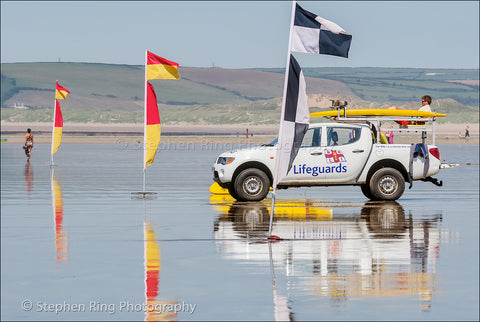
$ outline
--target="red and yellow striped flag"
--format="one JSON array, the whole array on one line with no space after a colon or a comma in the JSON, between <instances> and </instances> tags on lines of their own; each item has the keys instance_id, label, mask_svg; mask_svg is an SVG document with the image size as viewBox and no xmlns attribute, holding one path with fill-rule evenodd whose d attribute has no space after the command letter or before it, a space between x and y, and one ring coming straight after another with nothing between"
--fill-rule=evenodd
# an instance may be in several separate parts
<instances>
[{"instance_id":1,"label":"red and yellow striped flag","mask_svg":"<svg viewBox=\"0 0 480 322\"><path fill-rule=\"evenodd\" d=\"M180 76L177 70L179 64L168 60L147 51L147 80L156 79L179 79Z\"/></svg>"},{"instance_id":2,"label":"red and yellow striped flag","mask_svg":"<svg viewBox=\"0 0 480 322\"><path fill-rule=\"evenodd\" d=\"M153 87L148 80L155 79L179 79L180 76L177 70L178 66L178 63L173 62L156 55L146 50L146 76L145 85L146 89L145 106L145 144L146 148L144 153L145 167L153 163L160 141L161 128L156 95Z\"/></svg>"},{"instance_id":3,"label":"red and yellow striped flag","mask_svg":"<svg viewBox=\"0 0 480 322\"><path fill-rule=\"evenodd\" d=\"M66 99L67 95L71 93L66 89L58 84L58 80L56 83L56 91L55 98L58 99Z\"/></svg>"},{"instance_id":4,"label":"red and yellow striped flag","mask_svg":"<svg viewBox=\"0 0 480 322\"><path fill-rule=\"evenodd\" d=\"M153 163L160 141L161 130L159 113L157 103L157 99L152 85L147 81L146 114L146 154L145 167Z\"/></svg>"},{"instance_id":5,"label":"red and yellow striped flag","mask_svg":"<svg viewBox=\"0 0 480 322\"><path fill-rule=\"evenodd\" d=\"M62 114L58 100L55 101L56 104L56 108L54 124L53 146L52 150L52 154L56 153L61 143L62 138L63 122L63 118Z\"/></svg>"}]
</instances>

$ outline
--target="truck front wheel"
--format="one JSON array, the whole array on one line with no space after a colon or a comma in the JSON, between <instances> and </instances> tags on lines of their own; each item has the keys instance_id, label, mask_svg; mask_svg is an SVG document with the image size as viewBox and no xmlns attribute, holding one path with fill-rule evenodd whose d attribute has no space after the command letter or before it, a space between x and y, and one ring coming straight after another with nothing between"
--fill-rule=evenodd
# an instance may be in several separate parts
<instances>
[{"instance_id":1,"label":"truck front wheel","mask_svg":"<svg viewBox=\"0 0 480 322\"><path fill-rule=\"evenodd\" d=\"M270 181L268 177L262 170L254 168L250 168L242 171L236 178L234 182L233 188L235 192L235 199L242 201L260 201L264 199L267 195L269 191Z\"/></svg>"},{"instance_id":2,"label":"truck front wheel","mask_svg":"<svg viewBox=\"0 0 480 322\"><path fill-rule=\"evenodd\" d=\"M372 193L368 184L362 184L361 186L361 190L365 197L366 197L371 200L376 200L376 199Z\"/></svg>"},{"instance_id":3,"label":"truck front wheel","mask_svg":"<svg viewBox=\"0 0 480 322\"><path fill-rule=\"evenodd\" d=\"M405 181L401 173L397 170L393 168L381 168L375 172L370 181L370 190L374 198L378 200L395 200L401 197L404 191L405 187Z\"/></svg>"}]
</instances>

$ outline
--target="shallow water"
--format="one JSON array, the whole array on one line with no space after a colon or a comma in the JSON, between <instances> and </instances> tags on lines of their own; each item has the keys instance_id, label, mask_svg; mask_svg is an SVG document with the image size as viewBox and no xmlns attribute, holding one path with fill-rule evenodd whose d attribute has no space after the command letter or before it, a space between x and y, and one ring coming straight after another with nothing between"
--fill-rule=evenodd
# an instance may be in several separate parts
<instances>
[{"instance_id":1,"label":"shallow water","mask_svg":"<svg viewBox=\"0 0 480 322\"><path fill-rule=\"evenodd\" d=\"M211 196L207 189L212 182L211 168L218 154L230 147L199 145L171 145L160 150L154 164L147 169L147 190L155 193L144 200L131 193L142 191L142 153L135 144L63 144L55 156L55 167L51 170L49 164L50 145L37 143L29 166L19 145L1 144L1 319L6 320L148 320L168 319L189 320L269 320L280 319L311 320L479 320L479 260L479 167L466 165L442 170L437 177L445 183L441 188L425 182L418 182L396 202L368 202L357 187L300 188L278 191L273 233L284 240L267 243L270 199L260 203L237 203L225 196ZM452 163L478 163L479 145L440 145L441 159Z\"/></svg>"}]
</instances>

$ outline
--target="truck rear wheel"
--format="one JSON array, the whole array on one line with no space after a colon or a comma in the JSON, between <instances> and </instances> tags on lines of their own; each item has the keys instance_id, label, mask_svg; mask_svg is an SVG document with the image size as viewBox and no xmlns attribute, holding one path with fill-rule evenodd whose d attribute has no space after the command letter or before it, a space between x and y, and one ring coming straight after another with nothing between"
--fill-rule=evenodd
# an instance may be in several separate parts
<instances>
[{"instance_id":1,"label":"truck rear wheel","mask_svg":"<svg viewBox=\"0 0 480 322\"><path fill-rule=\"evenodd\" d=\"M401 173L396 169L386 167L388 168L382 168L376 171L372 177L369 184L370 190L374 198L378 200L395 200L401 197L404 191L405 187L405 181Z\"/></svg>"},{"instance_id":2,"label":"truck rear wheel","mask_svg":"<svg viewBox=\"0 0 480 322\"><path fill-rule=\"evenodd\" d=\"M270 185L270 181L268 177L262 170L254 168L250 168L242 171L235 179L233 187L235 196L232 195L234 198L240 201L260 201L264 199L268 194Z\"/></svg>"}]
</instances>

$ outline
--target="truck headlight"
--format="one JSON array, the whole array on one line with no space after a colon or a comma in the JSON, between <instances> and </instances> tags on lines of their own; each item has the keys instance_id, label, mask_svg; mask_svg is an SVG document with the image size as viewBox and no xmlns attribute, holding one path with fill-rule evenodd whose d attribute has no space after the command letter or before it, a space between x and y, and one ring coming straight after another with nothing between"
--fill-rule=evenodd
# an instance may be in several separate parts
<instances>
[{"instance_id":1,"label":"truck headlight","mask_svg":"<svg viewBox=\"0 0 480 322\"><path fill-rule=\"evenodd\" d=\"M219 157L217 161L217 165L218 164L226 165L229 164L234 161L235 158L233 157Z\"/></svg>"}]
</instances>

